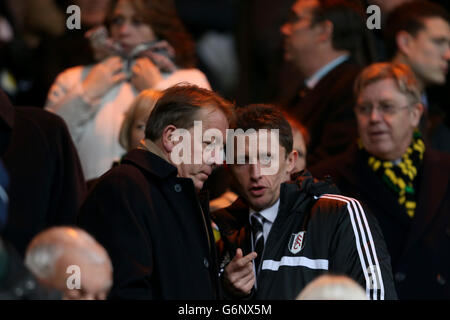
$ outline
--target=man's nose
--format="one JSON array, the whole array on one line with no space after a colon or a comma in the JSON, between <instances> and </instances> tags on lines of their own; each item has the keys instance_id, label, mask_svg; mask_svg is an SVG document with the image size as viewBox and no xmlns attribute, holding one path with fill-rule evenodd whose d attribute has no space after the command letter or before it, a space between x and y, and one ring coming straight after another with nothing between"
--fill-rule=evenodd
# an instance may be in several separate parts
<instances>
[{"instance_id":1,"label":"man's nose","mask_svg":"<svg viewBox=\"0 0 450 320\"><path fill-rule=\"evenodd\" d=\"M373 106L370 112L370 114L369 116L371 121L374 122L381 120L382 114L380 110L380 109L374 106Z\"/></svg>"},{"instance_id":2,"label":"man's nose","mask_svg":"<svg viewBox=\"0 0 450 320\"><path fill-rule=\"evenodd\" d=\"M250 176L252 180L259 180L261 177L261 171L260 164L258 163L254 164L250 164Z\"/></svg>"},{"instance_id":3,"label":"man's nose","mask_svg":"<svg viewBox=\"0 0 450 320\"><path fill-rule=\"evenodd\" d=\"M448 44L444 54L444 58L447 62L448 61L450 60L450 43L449 46Z\"/></svg>"},{"instance_id":4,"label":"man's nose","mask_svg":"<svg viewBox=\"0 0 450 320\"><path fill-rule=\"evenodd\" d=\"M119 31L121 35L126 34L129 32L130 28L130 23L127 21L123 22L120 26L120 27Z\"/></svg>"}]
</instances>

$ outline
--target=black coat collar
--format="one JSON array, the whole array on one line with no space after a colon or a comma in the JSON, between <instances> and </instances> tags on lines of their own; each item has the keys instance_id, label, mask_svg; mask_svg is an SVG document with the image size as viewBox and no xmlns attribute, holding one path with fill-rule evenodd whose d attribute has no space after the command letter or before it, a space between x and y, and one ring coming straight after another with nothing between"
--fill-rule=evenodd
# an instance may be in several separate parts
<instances>
[{"instance_id":1,"label":"black coat collar","mask_svg":"<svg viewBox=\"0 0 450 320\"><path fill-rule=\"evenodd\" d=\"M147 150L139 149L133 149L126 154L120 163L132 163L147 172L161 179L164 179L170 176L176 176L178 172L176 167L171 164L165 160L153 153Z\"/></svg>"}]
</instances>

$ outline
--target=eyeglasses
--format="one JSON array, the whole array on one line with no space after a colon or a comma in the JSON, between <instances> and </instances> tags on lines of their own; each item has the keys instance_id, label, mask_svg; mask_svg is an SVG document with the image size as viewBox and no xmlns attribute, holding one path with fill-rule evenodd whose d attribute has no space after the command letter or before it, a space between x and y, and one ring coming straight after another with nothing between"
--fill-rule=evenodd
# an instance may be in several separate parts
<instances>
[{"instance_id":1,"label":"eyeglasses","mask_svg":"<svg viewBox=\"0 0 450 320\"><path fill-rule=\"evenodd\" d=\"M408 108L411 106L416 104L417 103L413 103L400 107L398 107L393 104L387 103L383 103L383 102L378 105L378 107L375 107L371 105L357 105L355 108L355 112L359 115L365 116L369 116L371 115L374 108L378 110L383 116L388 115L393 115L400 111L400 110Z\"/></svg>"}]
</instances>

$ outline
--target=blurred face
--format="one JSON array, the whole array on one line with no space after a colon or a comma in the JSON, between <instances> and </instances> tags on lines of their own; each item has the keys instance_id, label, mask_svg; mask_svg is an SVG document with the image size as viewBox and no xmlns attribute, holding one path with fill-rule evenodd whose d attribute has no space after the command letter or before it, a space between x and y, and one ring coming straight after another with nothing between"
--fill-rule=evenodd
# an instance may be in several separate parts
<instances>
[{"instance_id":1,"label":"blurred face","mask_svg":"<svg viewBox=\"0 0 450 320\"><path fill-rule=\"evenodd\" d=\"M411 142L414 129L418 125L423 107L419 104L412 105L406 96L398 90L395 82L391 79L383 79L370 84L360 92L357 102L356 112L360 137L365 148L369 153L383 160L397 160L404 154ZM359 110L365 110L365 112L357 111Z\"/></svg>"},{"instance_id":2,"label":"blurred face","mask_svg":"<svg viewBox=\"0 0 450 320\"><path fill-rule=\"evenodd\" d=\"M63 299L70 300L105 300L108 294L112 284L112 271L111 267L108 263L98 264L94 264L86 258L85 254L75 251L69 255L65 254L57 261L57 273L59 276L57 283L60 283L56 288L60 290L63 294ZM66 272L69 265L77 265L80 269L81 282L80 289L68 289L67 282L71 274Z\"/></svg>"},{"instance_id":3,"label":"blurred face","mask_svg":"<svg viewBox=\"0 0 450 320\"><path fill-rule=\"evenodd\" d=\"M202 154L200 155L202 164L194 164L194 144L201 145L203 151L212 144L210 141L203 140L205 131L211 129L218 129L221 133L224 140L226 136L226 131L229 125L225 114L221 111L215 108L204 108L198 112L197 119L202 121L202 134L194 134L194 127L190 128L189 130L191 141L191 159L190 163L183 163L176 165L178 169L178 176L186 178L191 178L193 181L195 189L199 192L203 187L204 183L212 172L216 165L213 158L205 158ZM214 152L210 153L213 157L218 156Z\"/></svg>"},{"instance_id":4,"label":"blurred face","mask_svg":"<svg viewBox=\"0 0 450 320\"><path fill-rule=\"evenodd\" d=\"M119 0L113 12L113 16L110 29L111 35L114 40L120 43L125 53L130 53L137 45L155 40L156 37L150 25L143 22L138 12L136 12L129 0Z\"/></svg>"},{"instance_id":5,"label":"blurred face","mask_svg":"<svg viewBox=\"0 0 450 320\"><path fill-rule=\"evenodd\" d=\"M259 146L255 156L250 152L249 143L246 142L245 151L243 147L240 154L238 147L236 151L236 158L239 159L245 159L245 164L238 164L235 158L235 164L229 165L232 176L239 190L239 194L245 199L251 208L258 211L262 210L271 206L280 198L280 189L281 183L287 181L294 166L295 161L292 152L287 158L285 148L280 145L276 148L274 153L270 153L270 147L264 150ZM263 175L261 169L265 167L269 167L274 164L271 162L278 162L278 171L272 175ZM268 141L267 146L270 146L270 135L268 135ZM252 160L252 156L258 157ZM259 133L257 135L259 140Z\"/></svg>"},{"instance_id":6,"label":"blurred face","mask_svg":"<svg viewBox=\"0 0 450 320\"><path fill-rule=\"evenodd\" d=\"M82 14L81 13L82 24L90 28L94 26L101 25L104 21L110 2L110 0L98 0L94 1L90 0L75 0L74 3L80 7Z\"/></svg>"},{"instance_id":7,"label":"blurred face","mask_svg":"<svg viewBox=\"0 0 450 320\"><path fill-rule=\"evenodd\" d=\"M130 140L129 145L131 150L132 149L137 148L139 145L141 140L145 138L145 129L147 120L149 116L149 111L147 110L139 110L136 114L130 129Z\"/></svg>"},{"instance_id":8,"label":"blurred face","mask_svg":"<svg viewBox=\"0 0 450 320\"><path fill-rule=\"evenodd\" d=\"M423 85L440 84L444 84L446 79L446 75L448 71L448 65L450 58L450 26L447 22L440 18L429 18L424 20L424 24L425 28L419 31L415 37L411 37L410 42L406 49L405 53L407 57L408 63L411 67L416 75Z\"/></svg>"},{"instance_id":9,"label":"blurred face","mask_svg":"<svg viewBox=\"0 0 450 320\"><path fill-rule=\"evenodd\" d=\"M284 36L285 59L292 62L299 67L300 71L304 70L303 66L308 66L310 59L315 59L316 45L317 28L311 25L313 17L313 11L320 3L316 0L299 0L293 6L289 20L282 26L281 31Z\"/></svg>"},{"instance_id":10,"label":"blurred face","mask_svg":"<svg viewBox=\"0 0 450 320\"><path fill-rule=\"evenodd\" d=\"M387 15L392 12L395 8L404 3L412 1L410 0L369 0L369 3L372 4L379 6L382 13L382 14Z\"/></svg>"},{"instance_id":11,"label":"blurred face","mask_svg":"<svg viewBox=\"0 0 450 320\"><path fill-rule=\"evenodd\" d=\"M298 156L293 170L292 172L299 172L306 168L306 158L307 152L305 142L302 135L299 131L294 129L293 132L293 149L297 152Z\"/></svg>"}]
</instances>

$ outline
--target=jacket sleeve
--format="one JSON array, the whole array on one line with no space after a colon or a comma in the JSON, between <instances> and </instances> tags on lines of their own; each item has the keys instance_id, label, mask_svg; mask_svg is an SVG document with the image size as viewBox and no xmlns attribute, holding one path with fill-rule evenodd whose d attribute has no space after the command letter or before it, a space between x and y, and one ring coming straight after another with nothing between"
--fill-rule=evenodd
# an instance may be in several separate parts
<instances>
[{"instance_id":1,"label":"jacket sleeve","mask_svg":"<svg viewBox=\"0 0 450 320\"><path fill-rule=\"evenodd\" d=\"M332 257L330 257L330 270L347 275L358 282L362 286L366 293L368 299L373 300L397 299L392 273L390 258L381 230L374 216L367 211L357 200L341 196L335 196L335 200L340 202L338 221L332 243Z\"/></svg>"},{"instance_id":2,"label":"jacket sleeve","mask_svg":"<svg viewBox=\"0 0 450 320\"><path fill-rule=\"evenodd\" d=\"M101 100L89 101L84 97L84 92L82 88L82 74L85 70L81 67L74 67L76 68L71 68L59 74L55 81L50 88L45 106L46 109L57 114L63 118L67 124L70 134L75 142L79 141L83 133L85 124L93 118L100 107Z\"/></svg>"},{"instance_id":3,"label":"jacket sleeve","mask_svg":"<svg viewBox=\"0 0 450 320\"><path fill-rule=\"evenodd\" d=\"M150 214L150 208L142 203L143 191L126 175L110 172L99 181L89 195L81 209L78 218L78 225L94 236L105 248L110 256L113 266L113 286L109 295L109 299L153 299L151 277L153 271L152 243L150 241L150 236L143 225L141 212L145 211Z\"/></svg>"}]
</instances>

